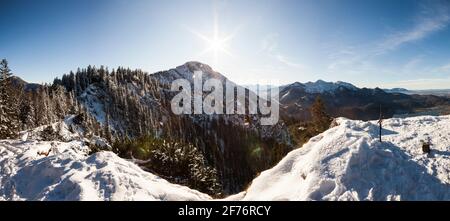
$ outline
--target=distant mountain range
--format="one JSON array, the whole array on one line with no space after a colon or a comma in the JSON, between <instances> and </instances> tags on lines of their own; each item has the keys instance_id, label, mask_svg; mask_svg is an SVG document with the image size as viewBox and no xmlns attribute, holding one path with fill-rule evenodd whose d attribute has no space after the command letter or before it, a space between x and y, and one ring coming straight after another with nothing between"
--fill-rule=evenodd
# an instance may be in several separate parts
<instances>
[{"instance_id":1,"label":"distant mountain range","mask_svg":"<svg viewBox=\"0 0 450 221\"><path fill-rule=\"evenodd\" d=\"M450 89L436 89L418 90L410 90L403 88L395 88L391 89L382 89L385 91L389 93L398 93L411 94L428 95L445 96L450 97Z\"/></svg>"},{"instance_id":2,"label":"distant mountain range","mask_svg":"<svg viewBox=\"0 0 450 221\"><path fill-rule=\"evenodd\" d=\"M340 81L334 82L328 82L321 80L304 83L297 82L279 87L279 93L280 103L285 117L299 120L306 121L310 118L309 109L318 95L324 100L327 107L327 111L334 117L346 117L351 119L370 120L379 118L380 110L385 118L392 117L396 115L402 115L406 116L411 115L420 115L420 113L437 115L450 113L450 96L448 96L450 90L433 90L413 91L402 88L385 89L375 88L359 88L349 83ZM246 87L256 91L256 86L247 86ZM260 91L260 96L265 96L266 91Z\"/></svg>"},{"instance_id":3,"label":"distant mountain range","mask_svg":"<svg viewBox=\"0 0 450 221\"><path fill-rule=\"evenodd\" d=\"M344 88L350 90L355 90L359 89L355 86L349 83L340 81L334 82L327 82L322 80L318 80L315 82L308 82L303 84L299 82L295 82L295 83L283 86L280 87L280 90L291 87L302 88L305 92L310 93L331 93L341 88Z\"/></svg>"},{"instance_id":4,"label":"distant mountain range","mask_svg":"<svg viewBox=\"0 0 450 221\"><path fill-rule=\"evenodd\" d=\"M393 88L391 89L383 89L385 92L390 93L403 93L407 94L411 92L413 92L409 90L404 88Z\"/></svg>"},{"instance_id":5,"label":"distant mountain range","mask_svg":"<svg viewBox=\"0 0 450 221\"><path fill-rule=\"evenodd\" d=\"M450 89L436 90L410 90L403 88L382 89L378 88L360 88L350 83L341 81L333 82L328 82L321 80L303 83L297 82L286 85L279 86L279 94L282 118L292 118L300 120L309 120L309 108L317 96L321 96L324 100L331 115L336 117L341 116L353 119L367 120L379 118L380 106L385 117L390 117L401 114L402 115L412 114L417 115L418 112L422 112L431 113L428 111L431 107L434 114L447 114L449 109ZM197 62L188 62L176 68L151 74L153 80L154 78L163 85L167 85L175 79L185 79L193 81L193 71L203 71L205 79L215 78L223 82L230 82L225 76L213 70L210 66ZM27 90L36 90L41 85L27 83L18 77L14 77L14 81L19 85L23 86ZM257 92L257 85L239 85L231 83L238 87L244 87L248 89L247 93ZM259 95L265 97L267 91L260 91ZM237 121L243 124L242 119ZM276 87L268 85L267 88Z\"/></svg>"}]
</instances>

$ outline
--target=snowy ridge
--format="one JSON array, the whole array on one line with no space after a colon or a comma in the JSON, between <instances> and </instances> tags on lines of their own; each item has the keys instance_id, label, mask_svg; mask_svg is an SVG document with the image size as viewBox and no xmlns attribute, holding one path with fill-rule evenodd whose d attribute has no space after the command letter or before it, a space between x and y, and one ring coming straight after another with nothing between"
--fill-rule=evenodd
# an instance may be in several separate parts
<instances>
[{"instance_id":1,"label":"snowy ridge","mask_svg":"<svg viewBox=\"0 0 450 221\"><path fill-rule=\"evenodd\" d=\"M309 93L317 93L332 92L336 90L341 87L346 88L352 90L356 90L357 88L351 84L349 83L339 81L334 83L335 82L326 82L322 80L319 80L315 82L309 82L305 83L305 87L306 87L305 91Z\"/></svg>"},{"instance_id":2,"label":"snowy ridge","mask_svg":"<svg viewBox=\"0 0 450 221\"><path fill-rule=\"evenodd\" d=\"M383 143L378 143L378 127L375 121L370 122L354 121L340 118L336 121L339 125L313 138L301 148L291 152L277 165L273 168L264 172L252 182L251 186L244 192L229 198L231 200L377 200L450 200L450 116L433 117L429 116L402 119L389 119L384 121ZM421 140L430 140L432 144L432 151L430 155L423 154L421 148Z\"/></svg>"},{"instance_id":3,"label":"snowy ridge","mask_svg":"<svg viewBox=\"0 0 450 221\"><path fill-rule=\"evenodd\" d=\"M0 140L0 200L129 200L207 200L212 199L207 195L183 186L172 184L157 176L143 170L132 162L121 158L109 151L102 151L88 156L90 151L89 144L94 144L110 148L108 144L102 144L103 139L96 137L89 139L82 137L83 132L72 123L73 115L64 121L41 127L28 131L22 132L22 140ZM41 141L40 133L50 125L59 136L62 141Z\"/></svg>"},{"instance_id":4,"label":"snowy ridge","mask_svg":"<svg viewBox=\"0 0 450 221\"><path fill-rule=\"evenodd\" d=\"M217 79L224 82L229 80L219 73L215 71L209 66L205 64L199 62L191 61L177 67L169 70L165 72L161 72L153 74L161 83L170 85L174 80L179 79L184 79L189 81L193 84L194 74L195 71L201 71L203 75L203 80L210 79Z\"/></svg>"},{"instance_id":5,"label":"snowy ridge","mask_svg":"<svg viewBox=\"0 0 450 221\"><path fill-rule=\"evenodd\" d=\"M144 171L133 163L123 159L111 152L105 151L88 156L89 148L79 141L63 142L31 141L27 142L8 140L1 140L0 145L0 200L123 200L209 200L209 196L183 186L172 184L159 177Z\"/></svg>"},{"instance_id":6,"label":"snowy ridge","mask_svg":"<svg viewBox=\"0 0 450 221\"><path fill-rule=\"evenodd\" d=\"M85 134L85 130L81 126L77 125L73 122L74 116L75 115L71 115L66 117L63 121L56 122L48 125L44 125L30 130L20 132L21 139L22 141L33 140L41 140L45 139L42 136L45 129L49 127L53 130L56 136L62 141L68 142L75 140L81 140L84 134Z\"/></svg>"},{"instance_id":7,"label":"snowy ridge","mask_svg":"<svg viewBox=\"0 0 450 221\"><path fill-rule=\"evenodd\" d=\"M227 198L224 200L450 200L450 116L426 116L402 119L396 118L384 120L383 143L378 142L378 126L375 121L356 121L340 118L336 119L336 126L313 138L301 148L291 152L273 168L265 171L251 183L250 187L245 191ZM120 158L110 151L102 151L89 156L88 140L79 137L67 129L71 124L72 118L68 117L65 121L51 126L62 129L59 134L68 139L63 141L11 140L0 140L0 200L213 200L210 196L180 185L172 184L157 176L143 170L131 161ZM421 151L421 140L430 140L432 151L428 156ZM38 128L28 133L30 139L34 133L38 133L43 128Z\"/></svg>"},{"instance_id":8,"label":"snowy ridge","mask_svg":"<svg viewBox=\"0 0 450 221\"><path fill-rule=\"evenodd\" d=\"M340 88L345 88L351 90L355 90L359 89L359 88L349 83L340 81L334 82L327 82L322 80L318 80L315 82L309 82L305 83L295 82L291 84L285 86L281 86L280 89L281 90L289 87L300 88L304 89L305 92L310 93L331 93L339 89Z\"/></svg>"}]
</instances>

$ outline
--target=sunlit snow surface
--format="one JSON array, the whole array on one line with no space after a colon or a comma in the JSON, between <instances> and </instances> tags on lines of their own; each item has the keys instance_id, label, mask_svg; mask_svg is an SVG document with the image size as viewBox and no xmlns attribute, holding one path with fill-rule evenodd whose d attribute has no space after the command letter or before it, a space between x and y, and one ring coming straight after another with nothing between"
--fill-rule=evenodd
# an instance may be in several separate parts
<instances>
[{"instance_id":1,"label":"sunlit snow surface","mask_svg":"<svg viewBox=\"0 0 450 221\"><path fill-rule=\"evenodd\" d=\"M108 150L87 156L88 148L78 141L67 142L15 141L2 140L0 144L0 200L209 200L209 196L183 186L172 184L159 177L144 171L133 163L121 158Z\"/></svg>"},{"instance_id":2,"label":"sunlit snow surface","mask_svg":"<svg viewBox=\"0 0 450 221\"><path fill-rule=\"evenodd\" d=\"M353 121L341 118L337 120L338 125L313 138L301 148L291 152L275 167L261 173L244 192L231 196L225 200L450 200L450 116L424 116L404 119L395 118L383 121L383 143L378 142L378 126L376 122ZM63 142L4 140L0 141L0 200L212 200L209 196L183 186L172 184L150 173L146 172L130 161L120 158L112 152L104 151L89 156L87 147L81 141L75 140ZM432 144L432 151L429 155L422 153L421 140L429 140Z\"/></svg>"},{"instance_id":3,"label":"sunlit snow surface","mask_svg":"<svg viewBox=\"0 0 450 221\"><path fill-rule=\"evenodd\" d=\"M450 200L450 116L433 117L429 116L402 119L390 119L384 121L383 138L383 144L378 141L379 128L376 121L368 122L338 119L339 125L313 138L301 148L291 152L277 165L273 168L264 172L252 182L247 191L231 197L232 200L378 200ZM429 140L433 143L431 155L423 154L421 140Z\"/></svg>"}]
</instances>

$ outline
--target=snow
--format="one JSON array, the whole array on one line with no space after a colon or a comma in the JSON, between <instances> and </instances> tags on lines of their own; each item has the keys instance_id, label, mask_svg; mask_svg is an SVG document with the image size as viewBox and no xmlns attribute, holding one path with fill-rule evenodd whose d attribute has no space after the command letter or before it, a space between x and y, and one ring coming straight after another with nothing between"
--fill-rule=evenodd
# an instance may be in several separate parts
<instances>
[{"instance_id":1,"label":"snow","mask_svg":"<svg viewBox=\"0 0 450 221\"><path fill-rule=\"evenodd\" d=\"M207 195L183 186L172 184L157 176L143 170L133 163L121 158L109 151L104 151L88 156L89 148L81 141L60 142L52 141L34 141L0 140L0 200L104 200L207 200L212 199Z\"/></svg>"},{"instance_id":2,"label":"snow","mask_svg":"<svg viewBox=\"0 0 450 221\"><path fill-rule=\"evenodd\" d=\"M248 189L223 200L407 200L450 200L450 115L446 116L428 116L386 119L383 123L383 143L378 142L378 126L376 121L354 121L339 117L336 121L336 126L313 138L302 147L291 152L274 167L261 173L250 185ZM62 134L74 139L59 141L45 141L29 140L34 134L29 132L23 140L0 140L0 200L213 200L210 196L180 185L172 184L154 174L144 171L131 160L125 160L108 151L103 151L90 155L85 139L78 139L62 126ZM432 151L429 155L422 153L421 141L430 141ZM63 124L70 124L70 118L66 118Z\"/></svg>"},{"instance_id":3,"label":"snow","mask_svg":"<svg viewBox=\"0 0 450 221\"><path fill-rule=\"evenodd\" d=\"M376 121L366 122L349 120L342 118L337 119L338 125L313 138L301 148L294 150L273 168L263 172L256 178L245 192L232 196L226 200L378 200L450 200L450 115L437 117L433 116L426 116L402 119L398 118L388 119L383 122L383 144L378 141L378 126ZM432 145L432 151L430 155L422 153L421 140L430 140Z\"/></svg>"},{"instance_id":4,"label":"snow","mask_svg":"<svg viewBox=\"0 0 450 221\"><path fill-rule=\"evenodd\" d=\"M341 87L346 88L352 90L354 90L359 89L353 85L352 84L340 81L336 82L326 82L322 80L319 80L315 82L309 82L305 83L305 91L309 93L317 93L332 92L336 90Z\"/></svg>"},{"instance_id":5,"label":"snow","mask_svg":"<svg viewBox=\"0 0 450 221\"><path fill-rule=\"evenodd\" d=\"M284 100L285 97L289 96L290 92L289 90L289 92L283 95L280 99L280 101Z\"/></svg>"},{"instance_id":6,"label":"snow","mask_svg":"<svg viewBox=\"0 0 450 221\"><path fill-rule=\"evenodd\" d=\"M84 105L87 109L95 118L99 123L103 125L105 123L106 115L105 111L104 110L103 103L101 98L106 95L103 94L96 86L91 84L86 89L81 95L80 98L83 101Z\"/></svg>"},{"instance_id":7,"label":"snow","mask_svg":"<svg viewBox=\"0 0 450 221\"><path fill-rule=\"evenodd\" d=\"M42 133L47 127L51 127L62 141L67 141L65 142L76 140L80 140L85 132L81 127L73 122L74 115L69 115L62 121L57 122L47 125L40 126L36 128L25 131L20 132L21 139L22 141L33 140L43 140Z\"/></svg>"},{"instance_id":8,"label":"snow","mask_svg":"<svg viewBox=\"0 0 450 221\"><path fill-rule=\"evenodd\" d=\"M288 87L302 88L308 93L331 93L341 88L345 88L351 90L355 90L359 89L359 88L349 83L340 81L334 82L327 82L322 80L318 80L315 82L310 82L304 83L296 82L289 85L283 86L280 87L280 91L281 90Z\"/></svg>"}]
</instances>

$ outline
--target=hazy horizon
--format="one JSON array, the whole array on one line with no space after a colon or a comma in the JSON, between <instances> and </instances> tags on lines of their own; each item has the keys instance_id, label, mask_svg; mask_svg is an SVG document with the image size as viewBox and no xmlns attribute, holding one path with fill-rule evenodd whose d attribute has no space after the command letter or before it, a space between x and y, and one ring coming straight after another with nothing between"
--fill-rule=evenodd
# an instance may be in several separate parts
<instances>
[{"instance_id":1,"label":"hazy horizon","mask_svg":"<svg viewBox=\"0 0 450 221\"><path fill-rule=\"evenodd\" d=\"M4 0L0 9L0 23L3 28L0 37L0 57L8 60L14 73L26 81L38 83L49 82L65 73L92 65L104 65L111 69L121 66L141 69L149 73L170 69L190 61L198 61L206 64L238 84L252 84L255 79L276 79L283 85L295 82L315 81L319 79L331 82L342 81L351 83L358 87L405 88L412 90L450 89L450 52L448 48L450 41L450 2L443 0L360 1L356 0L334 1L329 0L313 1L308 0L296 1L285 0L213 1L200 0L186 1L176 0L170 1L146 0L126 1L119 0L77 1L42 0L38 2L30 0Z\"/></svg>"}]
</instances>

